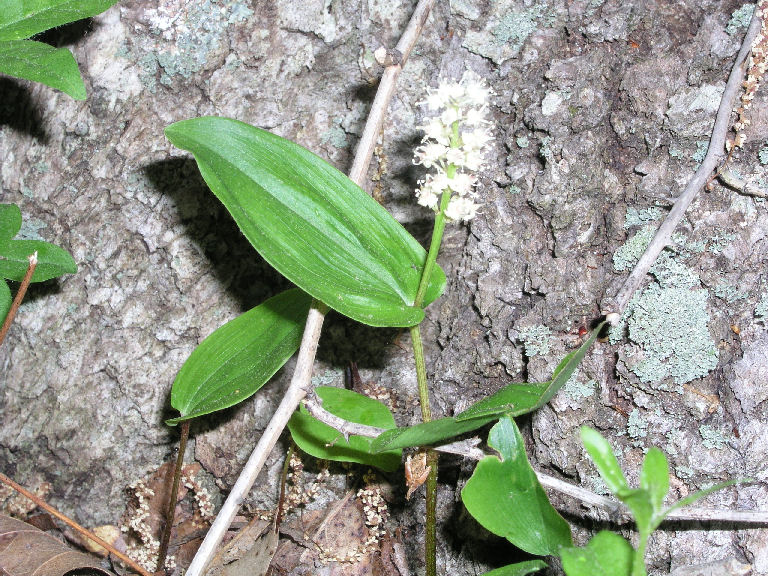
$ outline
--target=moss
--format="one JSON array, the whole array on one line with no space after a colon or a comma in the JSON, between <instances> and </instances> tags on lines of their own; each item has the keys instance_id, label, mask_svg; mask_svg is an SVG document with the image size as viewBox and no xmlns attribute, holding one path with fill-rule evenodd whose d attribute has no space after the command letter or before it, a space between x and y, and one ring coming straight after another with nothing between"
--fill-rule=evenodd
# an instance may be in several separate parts
<instances>
[{"instance_id":1,"label":"moss","mask_svg":"<svg viewBox=\"0 0 768 576\"><path fill-rule=\"evenodd\" d=\"M726 27L727 34L732 35L736 34L742 29L747 28L751 19L755 6L754 4L745 4L733 12L731 17Z\"/></svg>"},{"instance_id":2,"label":"moss","mask_svg":"<svg viewBox=\"0 0 768 576\"><path fill-rule=\"evenodd\" d=\"M549 353L551 344L551 338L552 334L549 328L543 325L534 325L520 329L519 336L519 340L523 342L526 356L530 358L537 355L545 355Z\"/></svg>"},{"instance_id":3,"label":"moss","mask_svg":"<svg viewBox=\"0 0 768 576\"><path fill-rule=\"evenodd\" d=\"M614 271L623 271L631 269L639 259L649 244L656 231L655 226L650 225L643 228L616 251L613 256Z\"/></svg>"},{"instance_id":4,"label":"moss","mask_svg":"<svg viewBox=\"0 0 768 576\"><path fill-rule=\"evenodd\" d=\"M642 293L631 301L626 314L629 339L642 349L642 358L629 368L645 383L657 382L670 377L679 385L704 376L716 367L718 357L716 348L708 331L707 291L685 287L663 287L655 281Z\"/></svg>"}]
</instances>

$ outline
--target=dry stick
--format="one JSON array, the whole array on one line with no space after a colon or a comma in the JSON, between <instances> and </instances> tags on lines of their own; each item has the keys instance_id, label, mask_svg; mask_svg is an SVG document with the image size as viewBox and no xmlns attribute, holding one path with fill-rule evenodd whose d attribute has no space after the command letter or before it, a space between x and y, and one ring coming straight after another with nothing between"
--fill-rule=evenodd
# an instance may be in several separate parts
<instances>
[{"instance_id":1,"label":"dry stick","mask_svg":"<svg viewBox=\"0 0 768 576\"><path fill-rule=\"evenodd\" d=\"M246 495L250 490L273 447L299 403L305 396L311 384L312 368L326 309L322 304L313 303L308 316L296 366L289 386L278 408L260 439L186 572L186 576L201 576L237 513ZM388 103L394 91L396 80L414 45L435 0L420 0L408 25L395 49L402 55L401 60L387 67L383 75L362 135L349 176L358 185L362 184L370 161L377 136L382 124Z\"/></svg>"},{"instance_id":2,"label":"dry stick","mask_svg":"<svg viewBox=\"0 0 768 576\"><path fill-rule=\"evenodd\" d=\"M6 335L9 330L18 309L24 297L29 285L38 261L37 252L35 252L28 257L29 263L28 268L10 308L3 324L0 330L0 344L1 346Z\"/></svg>"},{"instance_id":3,"label":"dry stick","mask_svg":"<svg viewBox=\"0 0 768 576\"><path fill-rule=\"evenodd\" d=\"M114 548L114 547L75 522L48 504L33 493L29 491L0 472L0 481L29 499L40 508L44 510L81 534L107 550L127 566L142 576L154 576L145 570L124 554Z\"/></svg>"},{"instance_id":4,"label":"dry stick","mask_svg":"<svg viewBox=\"0 0 768 576\"><path fill-rule=\"evenodd\" d=\"M179 448L170 492L168 505L165 516L165 524L158 553L158 557L155 568L156 571L164 571L164 566L167 554L178 498L179 487L181 478L185 451L189 435L190 421L185 419L181 424Z\"/></svg>"},{"instance_id":5,"label":"dry stick","mask_svg":"<svg viewBox=\"0 0 768 576\"><path fill-rule=\"evenodd\" d=\"M602 306L603 314L614 313L618 315L611 318L617 320L626 308L627 304L643 282L648 272L663 249L670 244L672 233L683 218L685 212L698 193L710 179L724 154L726 136L731 123L731 116L735 99L742 87L746 61L751 49L751 45L761 28L761 19L756 8L723 93L706 156L674 204L670 212L659 228L649 245L615 297L604 301Z\"/></svg>"},{"instance_id":6,"label":"dry stick","mask_svg":"<svg viewBox=\"0 0 768 576\"><path fill-rule=\"evenodd\" d=\"M632 517L624 505L604 496L598 495L586 489L537 471L536 475L542 485L555 491L572 497L587 505L600 509L616 521L631 521ZM694 508L686 508L669 514L667 520L702 521L716 521L768 525L768 511L740 510L735 511L729 510ZM313 417L337 430L346 438L351 435L375 438L386 430L379 428L345 421L322 408L320 399L314 394L304 401L304 405ZM475 460L479 460L486 456L496 456L477 447L481 439L475 438L432 447L435 451L460 455Z\"/></svg>"}]
</instances>

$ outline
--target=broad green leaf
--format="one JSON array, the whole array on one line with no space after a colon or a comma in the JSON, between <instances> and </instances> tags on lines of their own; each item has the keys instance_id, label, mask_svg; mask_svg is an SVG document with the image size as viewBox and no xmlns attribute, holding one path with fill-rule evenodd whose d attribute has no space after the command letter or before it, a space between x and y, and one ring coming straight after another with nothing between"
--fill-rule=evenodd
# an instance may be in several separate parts
<instances>
[{"instance_id":1,"label":"broad green leaf","mask_svg":"<svg viewBox=\"0 0 768 576\"><path fill-rule=\"evenodd\" d=\"M651 496L649 492L643 489L637 489L628 488L619 490L615 493L618 499L625 503L630 510L638 529L639 534L649 536L655 528L654 523L654 513Z\"/></svg>"},{"instance_id":2,"label":"broad green leaf","mask_svg":"<svg viewBox=\"0 0 768 576\"><path fill-rule=\"evenodd\" d=\"M572 546L570 527L551 505L527 459L524 442L514 421L505 415L491 430L487 444L500 453L501 459L491 456L483 458L478 464L472 476L462 491L462 499L468 511L480 524L493 533L506 538L516 546L529 553L539 555L554 555L562 546Z\"/></svg>"},{"instance_id":3,"label":"broad green leaf","mask_svg":"<svg viewBox=\"0 0 768 576\"><path fill-rule=\"evenodd\" d=\"M0 326L4 322L10 308L12 304L12 297L11 292L7 284L4 280L0 278Z\"/></svg>"},{"instance_id":4,"label":"broad green leaf","mask_svg":"<svg viewBox=\"0 0 768 576\"><path fill-rule=\"evenodd\" d=\"M476 430L497 419L496 414L488 417L482 417L469 420L459 421L455 418L450 417L438 419L408 427L398 428L382 433L372 442L372 450L379 452L387 450L418 446L428 446L438 444L462 434Z\"/></svg>"},{"instance_id":5,"label":"broad green leaf","mask_svg":"<svg viewBox=\"0 0 768 576\"><path fill-rule=\"evenodd\" d=\"M382 207L342 173L320 158L297 144L265 131L232 119L205 117L175 123L166 128L166 136L175 146L193 153L204 178L213 192L226 207L245 236L268 262L291 281L328 306L353 319L374 326L413 326L423 320L424 310L413 306L426 253L416 240ZM435 267L424 305L428 305L440 295L445 285L445 275L439 267Z\"/></svg>"},{"instance_id":6,"label":"broad green leaf","mask_svg":"<svg viewBox=\"0 0 768 576\"><path fill-rule=\"evenodd\" d=\"M610 445L596 430L583 426L580 431L583 444L601 476L609 489L615 494L623 490L629 490L628 485Z\"/></svg>"},{"instance_id":7,"label":"broad green leaf","mask_svg":"<svg viewBox=\"0 0 768 576\"><path fill-rule=\"evenodd\" d=\"M539 571L548 567L548 566L543 560L531 560L508 565L483 574L482 576L525 576Z\"/></svg>"},{"instance_id":8,"label":"broad green leaf","mask_svg":"<svg viewBox=\"0 0 768 576\"><path fill-rule=\"evenodd\" d=\"M180 417L165 421L170 425L232 406L251 396L265 384L287 361L299 347L312 298L300 290L294 288L281 293L225 324L207 337L192 353L182 367L173 384L171 394L171 405L181 413Z\"/></svg>"},{"instance_id":9,"label":"broad green leaf","mask_svg":"<svg viewBox=\"0 0 768 576\"><path fill-rule=\"evenodd\" d=\"M494 394L478 402L455 417L459 421L485 416L508 414L512 416L517 416L534 411L546 404L562 387L570 378L584 357L588 350L596 340L605 323L603 322L593 330L589 336L578 349L566 355L554 370L552 381L545 383L521 384L513 384L506 386Z\"/></svg>"},{"instance_id":10,"label":"broad green leaf","mask_svg":"<svg viewBox=\"0 0 768 576\"><path fill-rule=\"evenodd\" d=\"M340 432L309 415L306 409L302 406L299 411L295 412L288 424L294 442L305 452L318 458L336 461L353 462L377 467L386 471L395 471L400 465L403 456L400 450L393 450L381 453L372 453L371 448L371 439L357 436L350 436L347 442ZM395 421L390 411L384 404L366 396L344 389L320 386L314 390L322 401L325 410L347 421L387 429L395 427Z\"/></svg>"},{"instance_id":11,"label":"broad green leaf","mask_svg":"<svg viewBox=\"0 0 768 576\"><path fill-rule=\"evenodd\" d=\"M669 470L667 458L662 451L655 447L651 447L645 457L642 466L640 478L640 487L645 490L649 495L654 515L658 514L662 509L664 500L669 490Z\"/></svg>"},{"instance_id":12,"label":"broad green leaf","mask_svg":"<svg viewBox=\"0 0 768 576\"><path fill-rule=\"evenodd\" d=\"M68 252L61 248L47 242L36 240L11 240L0 244L0 277L16 281L22 280L29 266L28 257L34 253L38 252L38 263L32 277L32 282L42 282L68 273L73 274L77 272L77 267L75 262Z\"/></svg>"},{"instance_id":13,"label":"broad green leaf","mask_svg":"<svg viewBox=\"0 0 768 576\"><path fill-rule=\"evenodd\" d=\"M559 553L566 576L630 576L633 558L635 552L629 542L617 534L607 531L601 531L590 540L586 547L562 548Z\"/></svg>"},{"instance_id":14,"label":"broad green leaf","mask_svg":"<svg viewBox=\"0 0 768 576\"><path fill-rule=\"evenodd\" d=\"M27 38L33 35L58 26L93 16L104 11L117 2L117 0L4 0L0 16L0 40L15 40Z\"/></svg>"},{"instance_id":15,"label":"broad green leaf","mask_svg":"<svg viewBox=\"0 0 768 576\"><path fill-rule=\"evenodd\" d=\"M0 73L15 77L42 83L53 88L60 90L75 99L82 100L86 99L86 90L76 62L71 52L65 48L55 48L47 44L31 40L12 40L10 41L0 41Z\"/></svg>"},{"instance_id":16,"label":"broad green leaf","mask_svg":"<svg viewBox=\"0 0 768 576\"><path fill-rule=\"evenodd\" d=\"M18 233L21 228L22 222L22 217L20 209L14 204L0 204L0 245L13 238Z\"/></svg>"}]
</instances>

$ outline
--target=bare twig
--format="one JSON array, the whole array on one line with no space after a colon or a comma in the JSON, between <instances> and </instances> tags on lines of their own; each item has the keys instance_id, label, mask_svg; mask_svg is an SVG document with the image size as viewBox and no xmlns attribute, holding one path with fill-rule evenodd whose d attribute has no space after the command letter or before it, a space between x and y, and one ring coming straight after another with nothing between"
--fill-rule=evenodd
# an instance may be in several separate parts
<instances>
[{"instance_id":1,"label":"bare twig","mask_svg":"<svg viewBox=\"0 0 768 576\"><path fill-rule=\"evenodd\" d=\"M108 551L127 566L142 576L152 576L152 574L145 570L124 554L117 550L111 545L57 510L40 498L0 472L0 482L7 485L29 499L36 505L50 514L60 520L83 536L94 542Z\"/></svg>"},{"instance_id":2,"label":"bare twig","mask_svg":"<svg viewBox=\"0 0 768 576\"><path fill-rule=\"evenodd\" d=\"M646 250L614 298L605 300L602 305L603 314L617 314L610 317L616 319L622 314L633 295L641 285L651 267L663 249L670 244L672 234L684 216L685 212L700 190L707 184L724 155L726 136L730 126L734 102L742 87L746 62L753 42L761 27L760 11L756 9L727 82L721 100L707 153L703 161L675 202L670 212L659 228Z\"/></svg>"},{"instance_id":3,"label":"bare twig","mask_svg":"<svg viewBox=\"0 0 768 576\"><path fill-rule=\"evenodd\" d=\"M6 335L9 330L18 309L25 295L37 264L37 252L34 253L28 257L29 265L21 284L0 330L0 346L2 344Z\"/></svg>"},{"instance_id":4,"label":"bare twig","mask_svg":"<svg viewBox=\"0 0 768 576\"><path fill-rule=\"evenodd\" d=\"M295 370L288 388L278 408L260 439L186 572L187 576L201 576L221 541L274 446L299 402L304 398L311 384L312 368L326 309L322 304L315 302L309 312ZM418 37L435 0L421 0L396 48L402 55L402 60L387 67L383 75L363 132L349 175L358 185L362 185L372 154L374 145L389 102L394 92L396 80Z\"/></svg>"},{"instance_id":5,"label":"bare twig","mask_svg":"<svg viewBox=\"0 0 768 576\"><path fill-rule=\"evenodd\" d=\"M627 509L620 502L594 493L586 489L537 471L537 476L541 484L545 487L578 500L585 505L597 508L607 513L609 517L618 522L629 522L632 518ZM768 525L768 511L704 509L698 508L687 508L672 512L667 518L671 520L698 521L719 521L750 524ZM348 422L323 409L318 398L313 394L311 398L306 399L304 404L310 414L320 421L336 429L346 437L353 435L375 438L385 430L379 428ZM486 452L479 448L480 439L475 437L469 439L433 447L434 451L459 455L475 460L479 460L486 456L495 454Z\"/></svg>"}]
</instances>

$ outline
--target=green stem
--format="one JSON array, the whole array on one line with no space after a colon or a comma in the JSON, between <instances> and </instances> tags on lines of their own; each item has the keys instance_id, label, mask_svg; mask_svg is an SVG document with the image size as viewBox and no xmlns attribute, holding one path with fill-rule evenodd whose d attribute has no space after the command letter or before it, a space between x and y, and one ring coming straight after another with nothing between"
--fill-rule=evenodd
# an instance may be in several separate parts
<instances>
[{"instance_id":1,"label":"green stem","mask_svg":"<svg viewBox=\"0 0 768 576\"><path fill-rule=\"evenodd\" d=\"M436 517L438 454L430 449L427 453L427 464L430 468L426 483L426 519L425 552L426 576L437 576L436 557ZM414 306L420 307L423 303L442 240L446 221L445 212L451 197L450 190L445 190L441 197L439 210L436 216L431 242L415 299ZM411 338L414 354L422 419L426 423L432 420L424 354L419 324L410 328Z\"/></svg>"},{"instance_id":2,"label":"green stem","mask_svg":"<svg viewBox=\"0 0 768 576\"><path fill-rule=\"evenodd\" d=\"M641 532L638 546L633 557L633 560L631 576L647 576L644 560L645 553L648 541L648 535L642 532Z\"/></svg>"}]
</instances>

